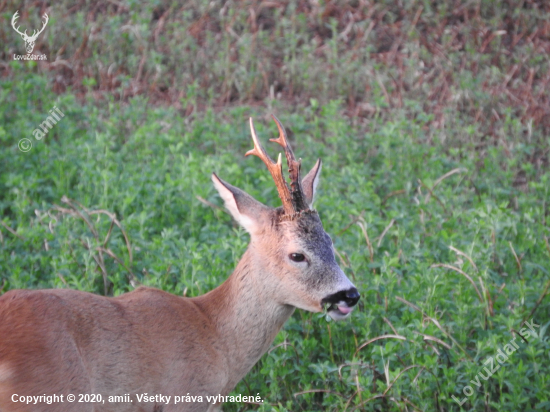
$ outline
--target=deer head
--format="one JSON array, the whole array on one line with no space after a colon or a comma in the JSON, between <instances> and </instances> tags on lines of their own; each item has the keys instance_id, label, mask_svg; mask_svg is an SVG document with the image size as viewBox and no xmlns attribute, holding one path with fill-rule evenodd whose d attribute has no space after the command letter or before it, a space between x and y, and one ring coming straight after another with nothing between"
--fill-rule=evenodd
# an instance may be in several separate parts
<instances>
[{"instance_id":1,"label":"deer head","mask_svg":"<svg viewBox=\"0 0 550 412\"><path fill-rule=\"evenodd\" d=\"M16 11L12 18L11 22L12 26L17 33L21 35L21 36L25 42L26 51L30 54L34 50L35 42L39 34L43 32L49 20L48 14L44 14L43 19L44 19L42 28L38 31L34 30L31 36L26 35L26 30L23 32L19 31L19 27L15 26L18 15L18 11Z\"/></svg>"},{"instance_id":2,"label":"deer head","mask_svg":"<svg viewBox=\"0 0 550 412\"><path fill-rule=\"evenodd\" d=\"M265 283L273 287L271 292L279 303L319 313L327 305L328 314L335 320L343 319L349 315L360 297L358 291L345 275L336 262L332 240L324 230L318 214L313 208L315 193L319 180L321 169L320 158L309 173L301 180L301 160L296 160L290 145L284 128L278 119L273 116L279 131L279 138L270 140L279 144L283 147L287 160L290 179L290 188L286 182L282 169L281 153L275 163L261 146L251 118L250 125L254 148L245 154L258 156L266 165L274 180L283 206L278 208L271 208L262 204L243 191L221 180L214 173L213 181L231 214L251 235L250 248L257 258L253 265L260 267Z\"/></svg>"}]
</instances>

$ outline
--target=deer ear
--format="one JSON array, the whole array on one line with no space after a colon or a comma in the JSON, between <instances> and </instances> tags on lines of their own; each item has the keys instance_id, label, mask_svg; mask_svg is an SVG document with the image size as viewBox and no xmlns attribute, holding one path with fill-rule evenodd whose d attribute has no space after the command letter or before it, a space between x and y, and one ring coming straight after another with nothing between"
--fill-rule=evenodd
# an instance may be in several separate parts
<instances>
[{"instance_id":1,"label":"deer ear","mask_svg":"<svg viewBox=\"0 0 550 412\"><path fill-rule=\"evenodd\" d=\"M318 159L316 163L313 167L308 173L302 180L302 186L306 201L309 207L312 208L315 196L316 189L319 182L320 175L322 167L321 159Z\"/></svg>"},{"instance_id":2,"label":"deer ear","mask_svg":"<svg viewBox=\"0 0 550 412\"><path fill-rule=\"evenodd\" d=\"M242 190L229 184L221 179L213 172L212 179L215 187L224 201L226 207L235 220L251 235L261 232L264 226L264 217L270 212L270 208L264 205Z\"/></svg>"}]
</instances>

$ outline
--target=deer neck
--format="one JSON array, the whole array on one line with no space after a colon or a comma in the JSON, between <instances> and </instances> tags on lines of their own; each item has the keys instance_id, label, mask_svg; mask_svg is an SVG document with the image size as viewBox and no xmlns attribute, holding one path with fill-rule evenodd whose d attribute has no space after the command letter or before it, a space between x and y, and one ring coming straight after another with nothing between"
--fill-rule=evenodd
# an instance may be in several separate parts
<instances>
[{"instance_id":1,"label":"deer neck","mask_svg":"<svg viewBox=\"0 0 550 412\"><path fill-rule=\"evenodd\" d=\"M217 333L219 340L216 345L222 345L230 374L230 381L227 386L230 391L237 384L268 349L279 331L292 314L295 308L275 301L273 290L266 288L265 277L270 275L267 268L260 259L255 259L254 246L250 245L238 264L232 275L221 285L207 294L194 298L193 301L210 320Z\"/></svg>"}]
</instances>

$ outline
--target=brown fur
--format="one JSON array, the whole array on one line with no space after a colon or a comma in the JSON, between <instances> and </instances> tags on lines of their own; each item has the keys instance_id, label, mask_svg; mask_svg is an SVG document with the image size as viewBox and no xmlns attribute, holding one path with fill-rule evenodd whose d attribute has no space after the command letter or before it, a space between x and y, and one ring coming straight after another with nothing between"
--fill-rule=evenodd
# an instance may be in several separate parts
<instances>
[{"instance_id":1,"label":"brown fur","mask_svg":"<svg viewBox=\"0 0 550 412\"><path fill-rule=\"evenodd\" d=\"M244 192L213 176L214 183L230 212L251 235L251 243L234 272L222 285L205 295L194 298L183 298L155 289L142 287L132 292L111 298L73 290L14 290L0 296L0 412L43 412L137 411L141 412L218 411L222 405L208 404L206 396L227 395L267 350L280 329L296 307L316 312L320 311L323 299L354 288L336 263L330 238L324 231L317 213L303 213L290 220L280 220L282 209L273 209L263 205ZM137 394L173 396L203 396L202 403L138 403ZM26 404L12 401L14 393L18 396L63 395L74 394L77 398L76 402ZM306 199L311 206L320 167L319 161L304 180ZM105 403L79 403L78 397L84 394L101 394ZM130 395L131 402L110 403L108 397ZM308 259L297 263L291 257L298 252Z\"/></svg>"},{"instance_id":2,"label":"brown fur","mask_svg":"<svg viewBox=\"0 0 550 412\"><path fill-rule=\"evenodd\" d=\"M25 411L153 411L163 405L138 404L135 394L201 395L205 401L201 404L165 405L162 411L203 411L215 409L206 403L206 395L227 395L267 350L281 327L294 310L293 306L276 302L272 297L284 295L279 286L271 287L264 280L272 278L270 260L258 271L257 245L253 243L244 255L234 273L218 288L198 298L181 298L156 289L142 287L132 292L113 298L72 290L14 290L0 296L0 408L2 412ZM102 394L105 400L110 395L132 394L133 403L97 404L69 403L27 405L11 401L12 395L65 395Z\"/></svg>"}]
</instances>

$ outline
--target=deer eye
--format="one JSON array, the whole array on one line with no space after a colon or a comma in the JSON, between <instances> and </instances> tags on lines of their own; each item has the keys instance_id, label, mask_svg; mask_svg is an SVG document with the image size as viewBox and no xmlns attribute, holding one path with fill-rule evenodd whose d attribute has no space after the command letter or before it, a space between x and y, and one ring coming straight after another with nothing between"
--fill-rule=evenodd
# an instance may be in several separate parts
<instances>
[{"instance_id":1,"label":"deer eye","mask_svg":"<svg viewBox=\"0 0 550 412\"><path fill-rule=\"evenodd\" d=\"M305 257L303 254L299 253L291 253L289 256L292 261L297 262L301 262L305 261Z\"/></svg>"}]
</instances>

